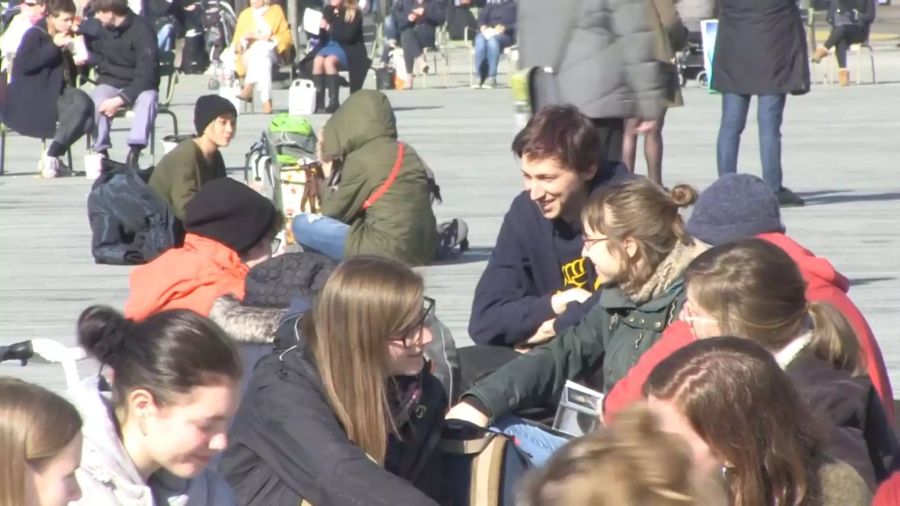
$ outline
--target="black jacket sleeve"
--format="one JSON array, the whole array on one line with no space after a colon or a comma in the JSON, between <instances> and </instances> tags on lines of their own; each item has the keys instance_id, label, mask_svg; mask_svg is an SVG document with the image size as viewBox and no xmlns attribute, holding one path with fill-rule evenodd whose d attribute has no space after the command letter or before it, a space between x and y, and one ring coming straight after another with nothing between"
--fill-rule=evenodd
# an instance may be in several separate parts
<instances>
[{"instance_id":1,"label":"black jacket sleeve","mask_svg":"<svg viewBox=\"0 0 900 506\"><path fill-rule=\"evenodd\" d=\"M515 212L512 208L506 216L499 232L496 245L476 288L469 328L470 335L475 343L512 346L529 338L543 322L554 317L551 301L552 294L539 294L529 273L532 268L522 254L525 250L519 239L515 221Z\"/></svg>"},{"instance_id":2,"label":"black jacket sleeve","mask_svg":"<svg viewBox=\"0 0 900 506\"><path fill-rule=\"evenodd\" d=\"M463 396L464 401L467 396L475 397L486 410L493 419L526 408L544 406L558 401L566 381L578 378L595 367L605 354L605 344L603 333L607 327L609 318L605 308L597 305L579 325L566 331L551 341L515 359L480 381Z\"/></svg>"},{"instance_id":3,"label":"black jacket sleeve","mask_svg":"<svg viewBox=\"0 0 900 506\"><path fill-rule=\"evenodd\" d=\"M138 96L144 91L157 89L157 77L159 59L156 35L151 30L148 23L142 19L140 23L136 18L131 28L134 32L135 46L138 52L137 59L137 64L132 82L122 90L121 95L125 98L129 105L134 104Z\"/></svg>"},{"instance_id":4,"label":"black jacket sleeve","mask_svg":"<svg viewBox=\"0 0 900 506\"><path fill-rule=\"evenodd\" d=\"M45 68L58 66L62 64L62 56L58 47L49 40L47 35L37 28L32 27L26 31L20 44L15 62L21 65L22 72L26 75L34 74L39 72Z\"/></svg>"},{"instance_id":5,"label":"black jacket sleeve","mask_svg":"<svg viewBox=\"0 0 900 506\"><path fill-rule=\"evenodd\" d=\"M330 39L342 44L349 44L358 41L362 35L362 13L358 12L353 21L347 24L343 15L331 15L328 21L330 25L329 32ZM331 9L326 9L332 12Z\"/></svg>"},{"instance_id":6,"label":"black jacket sleeve","mask_svg":"<svg viewBox=\"0 0 900 506\"><path fill-rule=\"evenodd\" d=\"M350 506L372 505L377 506L410 505L437 506L435 502L407 482L382 468L349 440L326 401L292 371L264 371L280 365L271 357L258 366L254 374L285 375L288 380L274 379L257 386L252 383L232 428L232 444L247 447L265 464L265 468L277 474L278 479L299 497L317 505ZM230 465L228 450L220 466L239 498L253 495L246 488L254 485L254 473L241 472ZM248 505L282 506L250 501Z\"/></svg>"}]
</instances>

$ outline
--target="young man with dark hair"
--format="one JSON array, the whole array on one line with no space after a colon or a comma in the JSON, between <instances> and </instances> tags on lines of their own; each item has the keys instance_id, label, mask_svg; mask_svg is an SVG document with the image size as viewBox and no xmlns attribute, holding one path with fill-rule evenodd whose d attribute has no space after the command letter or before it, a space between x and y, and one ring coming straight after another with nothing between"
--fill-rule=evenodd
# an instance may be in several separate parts
<instances>
[{"instance_id":1,"label":"young man with dark hair","mask_svg":"<svg viewBox=\"0 0 900 506\"><path fill-rule=\"evenodd\" d=\"M111 122L118 112L125 108L131 108L134 114L127 142L130 148L126 164L137 168L141 150L148 145L157 112L159 78L157 40L155 31L148 21L132 12L128 7L127 0L93 0L96 23L84 23L81 30L86 33L90 55L89 63L95 65L97 70L97 85L91 94L95 107L96 133L92 150L105 154L111 146L110 137Z\"/></svg>"},{"instance_id":2,"label":"young man with dark hair","mask_svg":"<svg viewBox=\"0 0 900 506\"><path fill-rule=\"evenodd\" d=\"M13 64L4 119L9 127L23 135L53 140L39 162L39 169L43 177L54 178L66 169L58 158L75 142L87 132L92 124L93 106L89 96L74 85L76 72L72 54L73 37L72 28L76 8L72 0L50 0L47 6L48 16L26 31Z\"/></svg>"},{"instance_id":3,"label":"young man with dark hair","mask_svg":"<svg viewBox=\"0 0 900 506\"><path fill-rule=\"evenodd\" d=\"M215 179L227 177L226 168L219 149L228 146L235 133L237 111L231 102L217 95L200 96L195 105L194 122L197 133L197 138L185 140L162 158L149 179L149 186L164 200L171 206L177 218L184 222L186 206L203 185Z\"/></svg>"},{"instance_id":4,"label":"young man with dark hair","mask_svg":"<svg viewBox=\"0 0 900 506\"><path fill-rule=\"evenodd\" d=\"M580 214L592 191L614 180L628 175L623 165L601 164L601 144L596 130L589 119L572 106L544 108L533 117L512 143L512 150L521 161L525 190L514 199L505 217L489 261L476 289L469 329L470 336L476 343L516 347L530 347L551 339L558 331L577 322L581 316L580 303L589 298L596 285L595 273L582 255L583 244Z\"/></svg>"}]
</instances>

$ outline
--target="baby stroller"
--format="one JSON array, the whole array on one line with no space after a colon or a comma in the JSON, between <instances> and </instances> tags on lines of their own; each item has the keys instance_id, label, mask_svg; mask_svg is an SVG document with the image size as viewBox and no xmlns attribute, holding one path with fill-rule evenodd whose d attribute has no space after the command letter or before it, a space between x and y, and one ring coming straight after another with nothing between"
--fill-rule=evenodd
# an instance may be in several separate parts
<instances>
[{"instance_id":1,"label":"baby stroller","mask_svg":"<svg viewBox=\"0 0 900 506\"><path fill-rule=\"evenodd\" d=\"M234 54L226 50L231 44L237 24L237 17L231 5L226 0L204 0L200 3L203 8L202 25L204 30L206 51L209 56L211 78L209 84L209 89L217 89L221 83L231 75L233 70L233 62Z\"/></svg>"},{"instance_id":2,"label":"baby stroller","mask_svg":"<svg viewBox=\"0 0 900 506\"><path fill-rule=\"evenodd\" d=\"M699 32L691 32L688 37L688 44L684 49L676 54L675 61L679 77L679 82L682 87L686 86L687 80L696 79L699 86L707 89L709 85L708 78L704 63L704 54L701 35Z\"/></svg>"}]
</instances>

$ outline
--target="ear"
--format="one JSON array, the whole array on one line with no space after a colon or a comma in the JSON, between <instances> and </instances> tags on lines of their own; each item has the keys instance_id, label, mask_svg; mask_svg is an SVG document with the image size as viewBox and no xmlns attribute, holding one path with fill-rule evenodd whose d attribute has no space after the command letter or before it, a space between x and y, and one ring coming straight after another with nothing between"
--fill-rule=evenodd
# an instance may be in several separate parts
<instances>
[{"instance_id":1,"label":"ear","mask_svg":"<svg viewBox=\"0 0 900 506\"><path fill-rule=\"evenodd\" d=\"M629 259L633 259L636 257L638 250L638 244L634 239L630 237L626 237L623 242L624 249Z\"/></svg>"},{"instance_id":2,"label":"ear","mask_svg":"<svg viewBox=\"0 0 900 506\"><path fill-rule=\"evenodd\" d=\"M586 182L592 180L596 176L598 169L599 168L595 165L589 170L585 172L579 174L582 180Z\"/></svg>"},{"instance_id":3,"label":"ear","mask_svg":"<svg viewBox=\"0 0 900 506\"><path fill-rule=\"evenodd\" d=\"M127 407L129 415L137 415L141 414L154 415L158 414L159 408L152 393L145 389L136 389L128 394L127 399Z\"/></svg>"}]
</instances>

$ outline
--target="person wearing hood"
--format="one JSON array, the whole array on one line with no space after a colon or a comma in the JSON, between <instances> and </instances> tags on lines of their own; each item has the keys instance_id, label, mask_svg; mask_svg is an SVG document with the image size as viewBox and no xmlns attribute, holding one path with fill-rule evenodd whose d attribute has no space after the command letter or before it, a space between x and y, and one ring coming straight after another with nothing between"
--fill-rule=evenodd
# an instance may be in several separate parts
<instances>
[{"instance_id":1,"label":"person wearing hood","mask_svg":"<svg viewBox=\"0 0 900 506\"><path fill-rule=\"evenodd\" d=\"M286 319L278 331L274 350L257 365L229 436L231 440L219 466L234 489L238 503L245 506L348 505L394 506L437 506L442 493L442 460L439 445L447 399L440 382L428 372L423 350L433 338L429 326L435 311L435 301L425 296L422 278L406 265L393 260L371 256L359 256L340 263L328 279L311 311Z\"/></svg>"},{"instance_id":2,"label":"person wearing hood","mask_svg":"<svg viewBox=\"0 0 900 506\"><path fill-rule=\"evenodd\" d=\"M806 297L809 303L827 302L836 308L850 323L858 339L863 363L890 422L894 421L894 406L892 389L880 348L865 318L848 296L849 282L826 258L818 257L788 236L782 222L777 198L760 178L746 174L730 174L721 177L712 185L702 192L687 224L687 230L697 239L711 245L719 245L743 238L756 237L774 244L786 252L796 263L806 283ZM677 321L667 331L657 344L647 352L625 378L616 385L605 399L605 409L607 413L618 411L640 398L643 384L655 365L676 350L692 342L695 338L687 325Z\"/></svg>"},{"instance_id":3,"label":"person wearing hood","mask_svg":"<svg viewBox=\"0 0 900 506\"><path fill-rule=\"evenodd\" d=\"M153 171L148 184L160 197L171 206L177 218L183 222L185 218L185 207L204 184L215 179L227 177L226 167L220 150L227 147L235 134L237 111L232 103L226 99L217 95L206 95L198 98L194 110L194 121L197 137L185 140L164 156Z\"/></svg>"},{"instance_id":4,"label":"person wearing hood","mask_svg":"<svg viewBox=\"0 0 900 506\"><path fill-rule=\"evenodd\" d=\"M94 106L89 96L76 86L75 79L77 72L71 49L73 42L72 27L77 8L71 0L52 0L47 5L48 17L39 21L25 32L18 50L18 56L13 60L12 69L3 117L6 126L24 136L53 139L38 163L41 176L48 178L55 177L68 170L59 159L75 142L89 131L93 123Z\"/></svg>"},{"instance_id":5,"label":"person wearing hood","mask_svg":"<svg viewBox=\"0 0 900 506\"><path fill-rule=\"evenodd\" d=\"M84 496L69 506L236 506L231 489L223 478L207 469L212 458L227 447L227 427L238 406L238 383L242 374L236 349L226 334L208 319L188 310L163 311L139 323L125 318L113 308L92 305L82 313L78 322L78 342L101 366L101 373L81 381L70 379L69 394L84 420L82 431L84 443L81 465L75 474Z\"/></svg>"},{"instance_id":6,"label":"person wearing hood","mask_svg":"<svg viewBox=\"0 0 900 506\"><path fill-rule=\"evenodd\" d=\"M553 335L578 322L585 313L580 308L597 286L597 280L583 252L581 212L590 195L596 193L612 182L630 176L622 164L603 165L599 136L588 118L572 106L548 106L536 114L513 140L512 151L520 163L525 190L515 197L504 218L488 263L476 287L468 330L473 341L480 345L515 347Z\"/></svg>"},{"instance_id":7,"label":"person wearing hood","mask_svg":"<svg viewBox=\"0 0 900 506\"><path fill-rule=\"evenodd\" d=\"M411 146L399 141L395 116L388 98L380 91L360 90L349 97L324 126L319 145L326 175L336 187L323 194L321 215L299 214L292 220L293 235L303 247L323 254L337 260L363 254L373 254L401 261L411 265L426 265L434 258L437 247L437 227L430 200L430 192L425 163Z\"/></svg>"},{"instance_id":8,"label":"person wearing hood","mask_svg":"<svg viewBox=\"0 0 900 506\"><path fill-rule=\"evenodd\" d=\"M696 191L688 185L677 185L668 194L646 178L635 179L608 186L591 196L582 213L584 242L583 254L588 257L604 287L598 294L595 304L578 324L564 331L550 341L522 354L479 381L462 396L462 400L447 416L485 427L493 420L497 428L515 437L520 447L531 456L534 464L538 467L563 440L512 415L526 409L546 407L557 403L568 380L587 380L592 387L607 392L658 339L680 310L685 298L682 277L684 270L701 249L685 231L679 210L695 201Z\"/></svg>"},{"instance_id":9,"label":"person wearing hood","mask_svg":"<svg viewBox=\"0 0 900 506\"><path fill-rule=\"evenodd\" d=\"M245 294L245 279L250 268L271 257L276 234L283 228L283 218L270 201L244 184L229 178L220 178L205 184L185 208L185 229L187 233L182 247L169 250L149 263L135 268L130 275L130 294L125 306L126 317L141 320L157 312L169 309L190 309L205 316L209 314L215 300L228 293L242 300Z\"/></svg>"}]
</instances>

